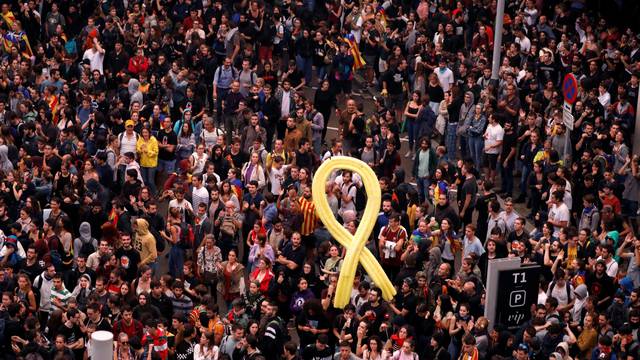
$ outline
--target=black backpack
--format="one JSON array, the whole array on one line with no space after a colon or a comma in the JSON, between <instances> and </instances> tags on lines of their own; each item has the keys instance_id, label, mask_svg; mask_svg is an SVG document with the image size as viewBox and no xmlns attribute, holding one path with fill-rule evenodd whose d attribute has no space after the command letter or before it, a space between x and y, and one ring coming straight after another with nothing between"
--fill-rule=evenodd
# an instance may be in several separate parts
<instances>
[{"instance_id":1,"label":"black backpack","mask_svg":"<svg viewBox=\"0 0 640 360\"><path fill-rule=\"evenodd\" d=\"M153 235L155 239L156 249L159 255L161 253L166 249L166 244L165 240L161 235L154 227L150 226L149 228L149 232Z\"/></svg>"},{"instance_id":2,"label":"black backpack","mask_svg":"<svg viewBox=\"0 0 640 360\"><path fill-rule=\"evenodd\" d=\"M96 251L96 249L93 244L93 238L91 238L91 240L87 242L83 242L78 255L83 255L85 258Z\"/></svg>"},{"instance_id":3,"label":"black backpack","mask_svg":"<svg viewBox=\"0 0 640 360\"><path fill-rule=\"evenodd\" d=\"M144 219L148 222L149 225L148 229L150 233L154 236L156 245L156 249L159 255L161 253L166 249L166 244L165 240L154 226L152 226L152 221L150 217L145 215Z\"/></svg>"},{"instance_id":4,"label":"black backpack","mask_svg":"<svg viewBox=\"0 0 640 360\"><path fill-rule=\"evenodd\" d=\"M566 290L567 300L569 303L572 301L572 295L569 282L565 281L565 286ZM556 285L556 281L552 281L550 285L549 286L549 294L551 295Z\"/></svg>"},{"instance_id":5,"label":"black backpack","mask_svg":"<svg viewBox=\"0 0 640 360\"><path fill-rule=\"evenodd\" d=\"M353 184L349 187L349 191L352 187L356 187L356 195L354 199L353 199L355 207L358 212L363 211L364 211L367 201L367 196L365 191L364 186L359 187L354 184Z\"/></svg>"}]
</instances>

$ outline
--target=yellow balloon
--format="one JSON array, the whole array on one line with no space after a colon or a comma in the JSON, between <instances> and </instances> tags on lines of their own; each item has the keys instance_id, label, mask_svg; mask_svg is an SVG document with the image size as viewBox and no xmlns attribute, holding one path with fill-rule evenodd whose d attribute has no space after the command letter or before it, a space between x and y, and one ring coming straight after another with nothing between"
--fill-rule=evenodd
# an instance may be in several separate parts
<instances>
[{"instance_id":1,"label":"yellow balloon","mask_svg":"<svg viewBox=\"0 0 640 360\"><path fill-rule=\"evenodd\" d=\"M341 156L335 156L323 163L316 171L312 185L312 193L317 215L327 228L331 235L343 246L348 250L342 265L334 299L334 307L343 309L349 302L358 263L361 263L373 281L382 291L383 298L390 301L397 292L380 264L370 251L364 246L375 225L381 202L381 192L378 180L375 174L367 164L356 158ZM336 219L331 211L325 191L326 182L332 172L339 169L350 170L359 174L367 192L367 202L363 216L355 235L350 234Z\"/></svg>"}]
</instances>

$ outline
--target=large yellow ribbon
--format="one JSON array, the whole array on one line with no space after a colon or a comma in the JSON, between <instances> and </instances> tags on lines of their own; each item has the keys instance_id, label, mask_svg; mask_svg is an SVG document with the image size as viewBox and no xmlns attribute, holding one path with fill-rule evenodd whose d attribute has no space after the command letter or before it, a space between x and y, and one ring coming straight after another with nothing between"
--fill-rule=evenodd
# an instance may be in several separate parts
<instances>
[{"instance_id":1,"label":"large yellow ribbon","mask_svg":"<svg viewBox=\"0 0 640 360\"><path fill-rule=\"evenodd\" d=\"M323 163L316 172L312 184L312 192L317 215L327 228L331 235L343 246L348 250L342 265L334 299L334 306L341 309L349 303L358 263L361 263L372 280L382 291L383 299L390 300L395 295L396 291L380 264L370 251L364 246L375 225L381 202L381 192L378 180L375 174L367 164L355 158L342 156L335 156ZM339 169L346 169L359 174L367 192L367 202L363 216L355 235L350 234L336 219L331 211L325 191L326 182L332 172Z\"/></svg>"}]
</instances>

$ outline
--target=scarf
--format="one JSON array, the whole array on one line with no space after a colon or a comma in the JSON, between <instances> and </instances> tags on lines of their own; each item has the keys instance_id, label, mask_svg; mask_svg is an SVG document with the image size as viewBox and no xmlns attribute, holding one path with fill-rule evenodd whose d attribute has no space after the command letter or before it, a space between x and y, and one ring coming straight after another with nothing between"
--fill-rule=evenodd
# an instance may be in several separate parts
<instances>
[{"instance_id":1,"label":"scarf","mask_svg":"<svg viewBox=\"0 0 640 360\"><path fill-rule=\"evenodd\" d=\"M474 347L471 354L464 353L460 356L459 360L478 360L479 358L478 348Z\"/></svg>"}]
</instances>

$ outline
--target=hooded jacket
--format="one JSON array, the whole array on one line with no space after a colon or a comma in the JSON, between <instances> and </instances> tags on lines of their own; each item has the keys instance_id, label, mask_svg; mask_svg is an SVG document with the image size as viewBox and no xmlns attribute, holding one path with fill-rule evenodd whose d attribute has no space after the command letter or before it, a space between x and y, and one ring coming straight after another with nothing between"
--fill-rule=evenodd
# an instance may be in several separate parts
<instances>
[{"instance_id":1,"label":"hooded jacket","mask_svg":"<svg viewBox=\"0 0 640 360\"><path fill-rule=\"evenodd\" d=\"M137 101L138 103L143 104L143 95L139 90L140 84L138 80L134 78L133 78L128 81L127 87L128 93L130 97L130 104Z\"/></svg>"},{"instance_id":2,"label":"hooded jacket","mask_svg":"<svg viewBox=\"0 0 640 360\"><path fill-rule=\"evenodd\" d=\"M3 173L6 173L13 170L13 165L9 159L8 156L9 149L8 146L4 145L0 145L0 171L1 169Z\"/></svg>"},{"instance_id":3,"label":"hooded jacket","mask_svg":"<svg viewBox=\"0 0 640 360\"><path fill-rule=\"evenodd\" d=\"M461 106L460 111L458 124L462 125L466 125L470 124L474 116L475 110L475 97L472 91L467 91L464 96L470 96L470 100L467 102L465 97L465 100Z\"/></svg>"},{"instance_id":4,"label":"hooded jacket","mask_svg":"<svg viewBox=\"0 0 640 360\"><path fill-rule=\"evenodd\" d=\"M157 260L156 240L153 235L149 231L149 225L146 219L136 219L136 236L135 247L140 253L141 261L139 266L153 263Z\"/></svg>"},{"instance_id":5,"label":"hooded jacket","mask_svg":"<svg viewBox=\"0 0 640 360\"><path fill-rule=\"evenodd\" d=\"M83 244L89 243L93 246L94 250L98 248L98 244L97 239L92 237L91 226L88 222L81 222L79 229L80 236L74 240L74 254L80 254ZM91 254L85 254L87 256Z\"/></svg>"}]
</instances>

